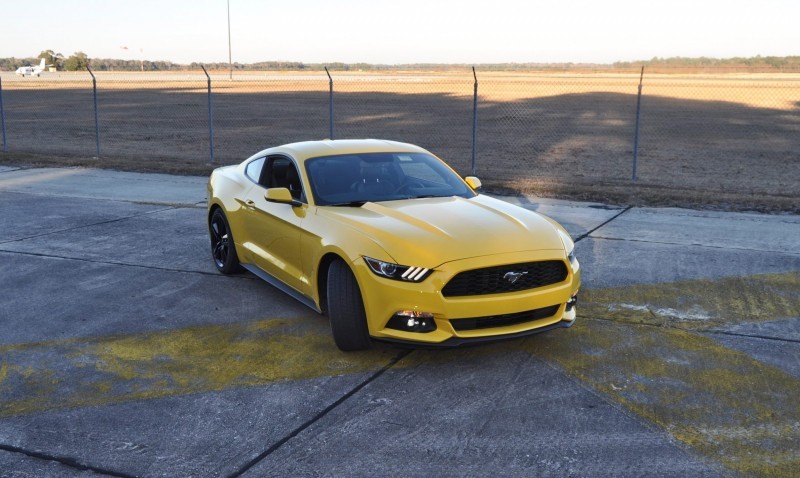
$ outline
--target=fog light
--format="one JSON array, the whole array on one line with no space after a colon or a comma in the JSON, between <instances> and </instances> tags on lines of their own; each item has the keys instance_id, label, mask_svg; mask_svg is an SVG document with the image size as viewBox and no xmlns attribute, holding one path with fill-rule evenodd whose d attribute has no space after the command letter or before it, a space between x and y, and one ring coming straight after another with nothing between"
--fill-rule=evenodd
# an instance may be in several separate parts
<instances>
[{"instance_id":1,"label":"fog light","mask_svg":"<svg viewBox=\"0 0 800 478\"><path fill-rule=\"evenodd\" d=\"M422 333L426 333L435 331L437 327L431 313L408 310L403 310L395 313L387 323L388 328L404 331Z\"/></svg>"},{"instance_id":2,"label":"fog light","mask_svg":"<svg viewBox=\"0 0 800 478\"><path fill-rule=\"evenodd\" d=\"M567 301L565 310L567 311L567 312L572 310L572 309L576 304L578 299L577 297L577 293L574 295Z\"/></svg>"}]
</instances>

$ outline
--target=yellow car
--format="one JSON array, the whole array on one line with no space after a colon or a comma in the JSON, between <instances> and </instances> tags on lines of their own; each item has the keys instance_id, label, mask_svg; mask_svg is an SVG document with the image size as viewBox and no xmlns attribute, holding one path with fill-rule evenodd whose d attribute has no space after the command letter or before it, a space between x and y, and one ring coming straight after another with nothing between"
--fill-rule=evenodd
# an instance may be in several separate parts
<instances>
[{"instance_id":1,"label":"yellow car","mask_svg":"<svg viewBox=\"0 0 800 478\"><path fill-rule=\"evenodd\" d=\"M223 274L236 273L241 266L329 318L336 345L343 350L367 349L372 339L428 345L447 346L514 337L571 325L575 321L577 295L580 285L580 266L574 255L574 243L564 229L552 219L477 192L481 182L475 177L462 178L427 150L410 144L380 140L326 140L295 143L263 150L238 165L217 168L208 181L208 221L213 261Z\"/></svg>"}]
</instances>

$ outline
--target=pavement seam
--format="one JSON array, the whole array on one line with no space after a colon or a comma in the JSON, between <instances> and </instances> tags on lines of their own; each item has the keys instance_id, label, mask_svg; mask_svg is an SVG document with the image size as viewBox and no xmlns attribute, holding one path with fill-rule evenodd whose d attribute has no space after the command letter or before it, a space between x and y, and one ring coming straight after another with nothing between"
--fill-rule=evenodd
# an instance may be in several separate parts
<instances>
[{"instance_id":1,"label":"pavement seam","mask_svg":"<svg viewBox=\"0 0 800 478\"><path fill-rule=\"evenodd\" d=\"M781 254L792 255L800 255L800 253L784 250L778 250L758 249L741 247L723 246L710 245L706 244L688 243L670 242L647 240L631 238L606 237L602 236L592 236L592 240L603 240L616 241L633 242L655 244L663 245L699 247L726 250L752 252L757 252Z\"/></svg>"},{"instance_id":2,"label":"pavement seam","mask_svg":"<svg viewBox=\"0 0 800 478\"><path fill-rule=\"evenodd\" d=\"M620 212L604 222L599 225L576 238L573 242L576 243L588 237L593 233L599 229L610 223L619 217L633 208L633 206L628 206Z\"/></svg>"},{"instance_id":3,"label":"pavement seam","mask_svg":"<svg viewBox=\"0 0 800 478\"><path fill-rule=\"evenodd\" d=\"M219 273L194 270L175 269L171 268L152 266L120 262L97 260L75 257L71 257L48 254L4 249L0 248L0 253L5 253L47 258L76 261L102 265L120 266L159 271L190 274L197 274L214 277L225 278L231 278L251 280L256 280L257 278L251 275L223 275Z\"/></svg>"},{"instance_id":4,"label":"pavement seam","mask_svg":"<svg viewBox=\"0 0 800 478\"><path fill-rule=\"evenodd\" d=\"M797 214L780 213L774 214L743 211L726 211L704 210L689 209L688 212L676 213L671 211L668 215L674 217L684 217L704 219L723 219L726 221L751 222L776 222L785 224L798 225L798 220L791 220L791 217L797 217ZM660 213L662 208L650 207L648 208L639 208L640 214L656 214ZM738 215L735 217L722 217L718 214L731 215ZM790 218L784 219L780 216L787 216ZM774 220L777 218L782 218L779 220ZM748 215L750 217L742 217Z\"/></svg>"},{"instance_id":5,"label":"pavement seam","mask_svg":"<svg viewBox=\"0 0 800 478\"><path fill-rule=\"evenodd\" d=\"M800 339L783 338L779 337L760 335L755 334L753 335L735 332L726 331L718 330L706 330L700 332L712 335L724 335L738 337L748 338L752 338L788 343L793 343L800 344ZM680 330L684 330L689 331L689 329L683 329L677 328Z\"/></svg>"},{"instance_id":6,"label":"pavement seam","mask_svg":"<svg viewBox=\"0 0 800 478\"><path fill-rule=\"evenodd\" d=\"M257 456L227 477L234 478L241 476L280 448L289 441L320 420L343 403L382 375L403 359L412 353L414 350L404 350L394 357L390 362L335 401L313 417L305 422Z\"/></svg>"},{"instance_id":7,"label":"pavement seam","mask_svg":"<svg viewBox=\"0 0 800 478\"><path fill-rule=\"evenodd\" d=\"M666 329L671 329L689 333L711 334L736 336L746 338L755 338L780 342L791 343L800 343L800 340L796 339L783 338L758 335L754 335L710 329L695 329L666 324L661 324L642 322L638 322L598 317L582 317L582 320L593 320L609 322L634 326L642 326Z\"/></svg>"},{"instance_id":8,"label":"pavement seam","mask_svg":"<svg viewBox=\"0 0 800 478\"><path fill-rule=\"evenodd\" d=\"M5 244L24 241L30 239L34 239L60 233L69 232L89 227L108 224L145 216L178 209L175 206L165 208L156 210L108 220L82 225L72 227L53 231L50 231L21 238L0 241L0 244Z\"/></svg>"},{"instance_id":9,"label":"pavement seam","mask_svg":"<svg viewBox=\"0 0 800 478\"><path fill-rule=\"evenodd\" d=\"M89 471L102 474L108 476L123 478L134 478L137 476L121 472L93 466L80 463L77 459L52 455L36 451L32 451L10 445L0 444L0 450L6 451L12 453L22 454L32 458L48 461L56 462L68 467L81 471Z\"/></svg>"}]
</instances>

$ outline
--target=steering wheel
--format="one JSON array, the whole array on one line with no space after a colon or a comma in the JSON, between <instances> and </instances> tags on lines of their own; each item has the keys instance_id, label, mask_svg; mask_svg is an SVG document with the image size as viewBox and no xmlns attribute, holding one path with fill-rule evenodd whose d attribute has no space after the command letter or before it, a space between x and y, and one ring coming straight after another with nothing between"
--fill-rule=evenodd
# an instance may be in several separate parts
<instances>
[{"instance_id":1,"label":"steering wheel","mask_svg":"<svg viewBox=\"0 0 800 478\"><path fill-rule=\"evenodd\" d=\"M407 180L400 185L394 192L394 194L401 194L399 193L409 192L410 189L414 187L419 188L424 188L425 186L421 181L415 180Z\"/></svg>"}]
</instances>

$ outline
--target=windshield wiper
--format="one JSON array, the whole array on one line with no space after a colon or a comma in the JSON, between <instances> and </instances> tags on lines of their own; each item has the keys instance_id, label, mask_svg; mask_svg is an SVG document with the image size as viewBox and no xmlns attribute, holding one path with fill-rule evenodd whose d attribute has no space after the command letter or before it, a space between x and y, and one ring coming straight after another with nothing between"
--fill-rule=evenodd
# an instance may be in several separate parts
<instances>
[{"instance_id":1,"label":"windshield wiper","mask_svg":"<svg viewBox=\"0 0 800 478\"><path fill-rule=\"evenodd\" d=\"M410 196L403 199L415 199L430 198L434 198L453 197L450 195L436 195L431 194L427 195L420 195Z\"/></svg>"},{"instance_id":2,"label":"windshield wiper","mask_svg":"<svg viewBox=\"0 0 800 478\"><path fill-rule=\"evenodd\" d=\"M328 206L341 207L361 207L365 204L371 201L365 200L357 200L353 201L345 202L329 204Z\"/></svg>"}]
</instances>

